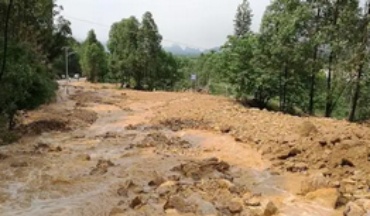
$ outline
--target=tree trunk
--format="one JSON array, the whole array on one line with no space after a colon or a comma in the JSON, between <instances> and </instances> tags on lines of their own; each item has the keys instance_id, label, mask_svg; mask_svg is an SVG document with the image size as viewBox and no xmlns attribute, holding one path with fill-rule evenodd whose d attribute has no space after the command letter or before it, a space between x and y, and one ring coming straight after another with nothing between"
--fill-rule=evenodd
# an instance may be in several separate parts
<instances>
[{"instance_id":1,"label":"tree trunk","mask_svg":"<svg viewBox=\"0 0 370 216\"><path fill-rule=\"evenodd\" d=\"M362 76L363 68L363 64L362 62L358 69L357 74L357 76L355 90L352 100L351 110L349 115L348 120L352 122L355 121L355 117L358 101L358 100L360 96L361 83L360 83Z\"/></svg>"},{"instance_id":2,"label":"tree trunk","mask_svg":"<svg viewBox=\"0 0 370 216\"><path fill-rule=\"evenodd\" d=\"M326 98L326 104L325 117L331 117L332 111L332 76L332 68L333 54L331 51L329 58L329 67L327 77L327 81Z\"/></svg>"},{"instance_id":3,"label":"tree trunk","mask_svg":"<svg viewBox=\"0 0 370 216\"><path fill-rule=\"evenodd\" d=\"M286 112L287 110L287 86L288 72L288 68L287 64L285 64L284 75L283 90L283 111Z\"/></svg>"},{"instance_id":4,"label":"tree trunk","mask_svg":"<svg viewBox=\"0 0 370 216\"><path fill-rule=\"evenodd\" d=\"M314 54L313 59L313 67L311 73L311 79L310 94L309 109L309 113L310 115L314 115L314 100L315 94L316 76L316 69L317 51L317 46L315 46Z\"/></svg>"},{"instance_id":5,"label":"tree trunk","mask_svg":"<svg viewBox=\"0 0 370 216\"><path fill-rule=\"evenodd\" d=\"M283 111L282 92L282 72L280 72L279 75L279 103L280 111Z\"/></svg>"},{"instance_id":6,"label":"tree trunk","mask_svg":"<svg viewBox=\"0 0 370 216\"><path fill-rule=\"evenodd\" d=\"M0 81L1 81L3 76L5 72L6 66L7 55L8 39L8 31L10 16L11 9L13 5L13 0L10 0L8 4L8 8L7 9L5 22L4 33L4 39L3 50L4 50L3 54L3 58L2 67L0 73Z\"/></svg>"},{"instance_id":7,"label":"tree trunk","mask_svg":"<svg viewBox=\"0 0 370 216\"><path fill-rule=\"evenodd\" d=\"M13 111L9 114L8 125L8 130L13 130L15 126L15 116L16 112L14 111L13 113Z\"/></svg>"},{"instance_id":8,"label":"tree trunk","mask_svg":"<svg viewBox=\"0 0 370 216\"><path fill-rule=\"evenodd\" d=\"M332 113L334 106L333 108L332 81L332 67L334 56L334 51L332 50L330 51L329 62L329 67L327 81L326 104L325 117L331 117ZM332 25L335 26L337 25L337 21L339 17L339 9L338 2L336 3L334 14L333 21ZM333 35L330 36L333 37ZM333 49L332 46L331 49Z\"/></svg>"}]
</instances>

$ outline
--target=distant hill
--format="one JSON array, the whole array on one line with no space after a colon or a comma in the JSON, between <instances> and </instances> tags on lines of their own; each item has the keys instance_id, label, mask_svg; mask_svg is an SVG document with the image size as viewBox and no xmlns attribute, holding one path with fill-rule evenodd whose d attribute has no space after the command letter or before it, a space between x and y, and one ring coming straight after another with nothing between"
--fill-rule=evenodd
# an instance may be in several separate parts
<instances>
[{"instance_id":1,"label":"distant hill","mask_svg":"<svg viewBox=\"0 0 370 216\"><path fill-rule=\"evenodd\" d=\"M179 45L175 44L171 46L166 46L162 47L168 52L170 52L175 55L184 55L189 56L200 55L202 52L202 50L188 47L184 47L184 48Z\"/></svg>"},{"instance_id":2,"label":"distant hill","mask_svg":"<svg viewBox=\"0 0 370 216\"><path fill-rule=\"evenodd\" d=\"M221 49L221 47L213 47L215 48L208 49L203 51L203 53L208 53L212 51L217 52L219 52Z\"/></svg>"},{"instance_id":3,"label":"distant hill","mask_svg":"<svg viewBox=\"0 0 370 216\"><path fill-rule=\"evenodd\" d=\"M181 47L181 46L177 44L174 44L170 46L166 46L162 47L168 52L170 52L175 55L191 56L195 56L199 55L203 53L207 53L212 51L213 50L217 52L221 49L218 47L217 47L210 49L205 50L193 48L187 47Z\"/></svg>"}]
</instances>

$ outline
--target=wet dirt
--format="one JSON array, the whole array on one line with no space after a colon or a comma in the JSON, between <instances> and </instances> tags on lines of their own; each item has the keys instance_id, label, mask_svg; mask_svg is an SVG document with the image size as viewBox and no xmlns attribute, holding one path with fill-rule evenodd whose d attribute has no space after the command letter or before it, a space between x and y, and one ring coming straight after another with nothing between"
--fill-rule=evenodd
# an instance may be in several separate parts
<instances>
[{"instance_id":1,"label":"wet dirt","mask_svg":"<svg viewBox=\"0 0 370 216\"><path fill-rule=\"evenodd\" d=\"M70 83L67 89L60 90L58 101L27 114L23 123L29 127L37 122L56 120L64 122L63 127L38 126L36 132L25 136L16 144L0 147L1 156L0 169L0 215L74 215L78 216L105 215L275 215L295 216L306 215L318 216L335 215L342 211L300 195L302 182L307 181L307 175L287 172L275 169L274 160L266 160L260 148L234 136L238 128L227 123L216 127L197 107L198 101L207 102L218 99L210 96L187 93L142 92L117 90L114 85L95 85L83 82ZM186 107L191 103L195 104L193 111L199 115L195 118L184 111L181 116L174 116L168 108L181 104ZM227 103L221 99L220 103Z\"/></svg>"}]
</instances>

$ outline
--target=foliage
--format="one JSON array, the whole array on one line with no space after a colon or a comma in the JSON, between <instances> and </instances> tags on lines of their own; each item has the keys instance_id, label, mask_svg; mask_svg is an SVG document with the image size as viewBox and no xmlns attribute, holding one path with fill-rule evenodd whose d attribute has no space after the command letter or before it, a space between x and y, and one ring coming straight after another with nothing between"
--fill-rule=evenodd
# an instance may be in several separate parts
<instances>
[{"instance_id":1,"label":"foliage","mask_svg":"<svg viewBox=\"0 0 370 216\"><path fill-rule=\"evenodd\" d=\"M108 44L108 48L110 52L109 63L110 74L111 80L115 80L123 85L133 86L137 89L146 89L151 90L156 89L169 90L174 88L175 84L181 77L178 71L178 63L172 55L164 51L161 46L162 36L159 34L157 26L150 12L146 12L143 16L141 24L134 16L113 24L110 31L110 38Z\"/></svg>"},{"instance_id":2,"label":"foliage","mask_svg":"<svg viewBox=\"0 0 370 216\"><path fill-rule=\"evenodd\" d=\"M18 110L22 110L33 109L44 103L51 101L54 97L57 86L52 73L53 63L58 57L63 54L62 47L66 45L71 31L69 26L69 22L59 15L62 8L58 7L53 0L44 0L40 1L32 0L27 1L0 1L0 21L2 26L7 26L4 28L0 28L0 43L3 47L0 51L1 66L0 83L0 118L5 118L10 128L14 127L14 117Z\"/></svg>"},{"instance_id":3,"label":"foliage","mask_svg":"<svg viewBox=\"0 0 370 216\"><path fill-rule=\"evenodd\" d=\"M291 0L273 0L267 8L263 17L259 33L251 33L250 28L252 14L248 1L243 0L242 4L238 6L234 22L235 32L233 36L229 36L228 40L219 53L205 54L195 59L180 62L180 70L188 80L189 72L198 74L199 79L197 84L202 87L230 85L228 93L236 93L236 98L243 101L252 99L256 105L262 108L269 106L270 101L276 103L281 111L290 113L295 110L300 110L312 115L317 114L329 117L346 118L352 121L370 117L370 111L367 107L369 101L369 60L367 52L369 44L368 39L369 17L368 13L361 13L359 1L313 1Z\"/></svg>"},{"instance_id":4,"label":"foliage","mask_svg":"<svg viewBox=\"0 0 370 216\"><path fill-rule=\"evenodd\" d=\"M108 57L106 53L102 44L97 40L95 32L92 30L90 30L86 39L80 48L80 63L82 70L84 76L86 76L88 81L93 82L104 82L108 73Z\"/></svg>"},{"instance_id":5,"label":"foliage","mask_svg":"<svg viewBox=\"0 0 370 216\"><path fill-rule=\"evenodd\" d=\"M248 0L243 0L243 2L238 6L237 11L234 22L235 34L236 37L241 37L250 32L251 31L250 28L252 21L252 12L250 8Z\"/></svg>"}]
</instances>

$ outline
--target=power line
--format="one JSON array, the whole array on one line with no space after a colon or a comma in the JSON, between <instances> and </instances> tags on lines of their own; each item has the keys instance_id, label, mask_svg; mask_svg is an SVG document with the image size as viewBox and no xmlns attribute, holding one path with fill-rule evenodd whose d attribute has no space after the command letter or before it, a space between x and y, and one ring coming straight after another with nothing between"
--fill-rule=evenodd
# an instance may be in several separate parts
<instances>
[{"instance_id":1,"label":"power line","mask_svg":"<svg viewBox=\"0 0 370 216\"><path fill-rule=\"evenodd\" d=\"M105 24L99 23L89 20L79 18L67 15L64 15L66 18L81 22L86 23L93 24L91 25L99 26L110 30L111 26ZM163 41L171 43L175 43L176 44L185 46L190 48L194 48L202 50L207 50L207 48L200 47L196 46L181 42L168 39L163 39Z\"/></svg>"}]
</instances>

